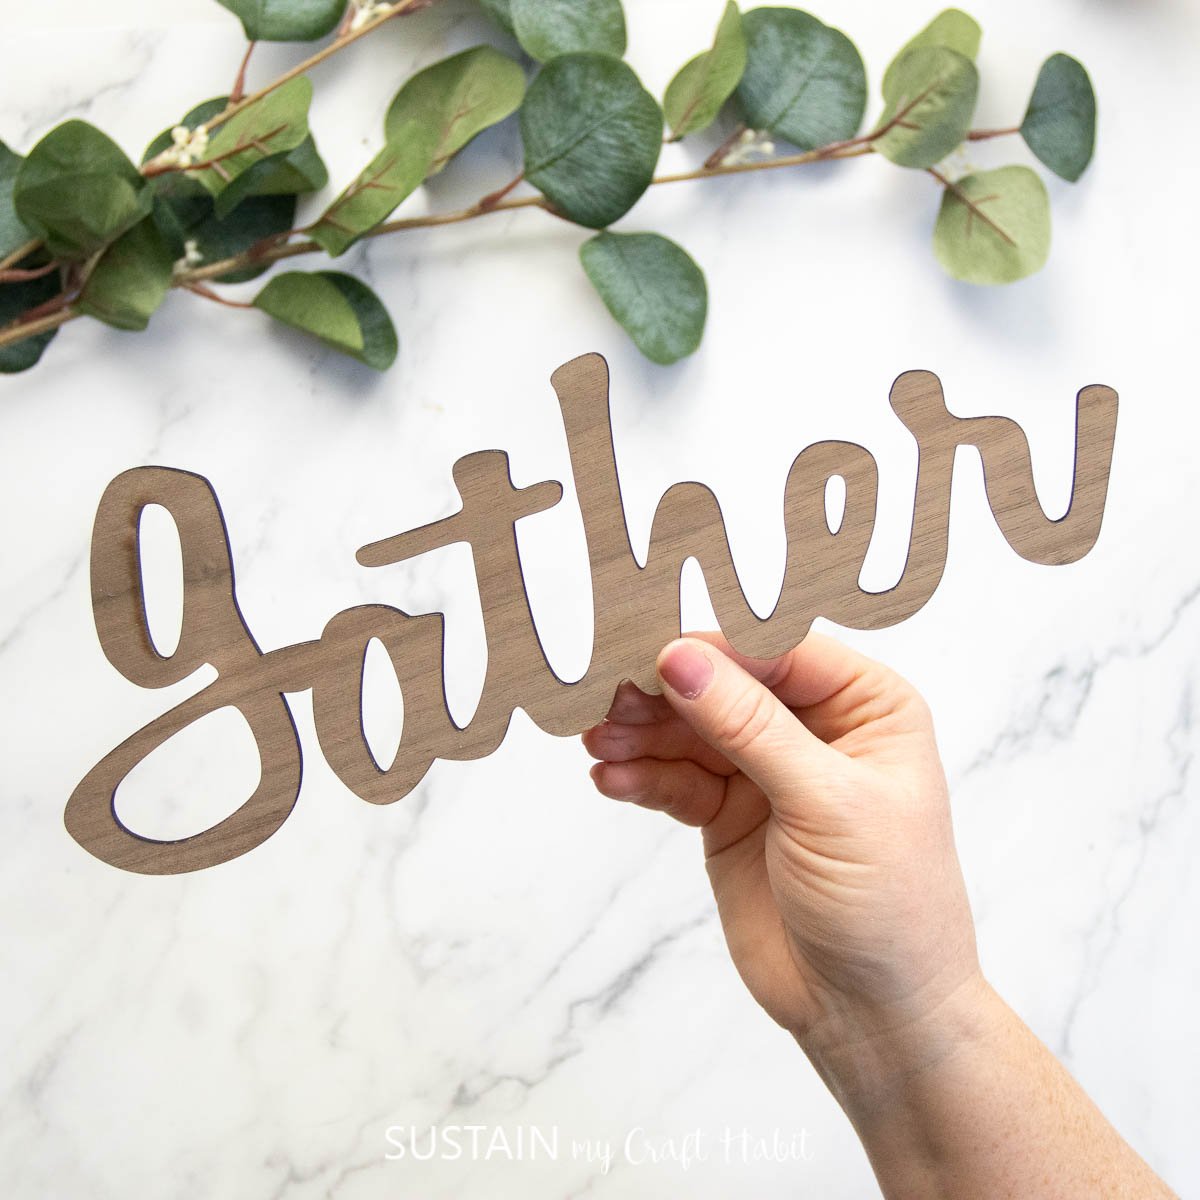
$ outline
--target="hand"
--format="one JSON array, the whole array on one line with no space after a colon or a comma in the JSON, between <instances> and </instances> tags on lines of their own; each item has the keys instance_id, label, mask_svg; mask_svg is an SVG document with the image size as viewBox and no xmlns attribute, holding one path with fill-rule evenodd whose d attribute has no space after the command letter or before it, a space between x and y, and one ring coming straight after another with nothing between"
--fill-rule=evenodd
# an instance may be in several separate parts
<instances>
[{"instance_id":1,"label":"hand","mask_svg":"<svg viewBox=\"0 0 1200 1200\"><path fill-rule=\"evenodd\" d=\"M1020 1196L1028 1200L1090 1200L1174 1195L1104 1118L1058 1061L987 984L979 969L972 921L953 842L947 791L927 707L911 686L887 669L828 638L811 634L794 651L771 663L735 655L719 635L705 634L674 641L657 660L664 696L652 697L623 684L605 723L584 734L584 745L600 761L591 771L601 793L661 810L702 830L708 869L731 955L752 994L799 1042L857 1129L887 1200L972 1196Z\"/></svg>"},{"instance_id":2,"label":"hand","mask_svg":"<svg viewBox=\"0 0 1200 1200\"><path fill-rule=\"evenodd\" d=\"M913 688L892 671L827 637L811 634L792 652L773 662L739 657L718 634L705 634L671 643L658 659L665 695L652 697L624 683L605 722L583 735L584 746L601 762L592 768L593 781L604 795L641 804L702 828L707 865L730 952L747 987L767 1012L809 1049L866 1038L921 1019L959 989L981 986L973 926L952 836L947 790L927 707Z\"/></svg>"}]
</instances>

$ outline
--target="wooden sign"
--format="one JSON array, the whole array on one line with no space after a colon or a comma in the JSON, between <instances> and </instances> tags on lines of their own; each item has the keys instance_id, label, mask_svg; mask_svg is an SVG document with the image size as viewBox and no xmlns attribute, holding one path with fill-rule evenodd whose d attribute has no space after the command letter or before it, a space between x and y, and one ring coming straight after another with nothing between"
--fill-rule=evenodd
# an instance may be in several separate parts
<instances>
[{"instance_id":1,"label":"wooden sign","mask_svg":"<svg viewBox=\"0 0 1200 1200\"><path fill-rule=\"evenodd\" d=\"M461 541L472 547L487 642L487 674L476 714L465 728L453 723L443 689L443 614L412 614L374 603L334 614L318 639L263 653L238 606L225 521L211 484L199 475L163 467L137 467L114 478L100 501L91 542L91 591L97 632L106 658L130 681L144 688L169 687L207 663L217 670L216 680L121 743L86 775L65 806L65 827L81 846L108 864L147 875L195 871L235 858L259 845L282 825L297 801L303 757L286 694L311 689L317 737L329 765L352 791L373 804L390 804L409 794L437 759L478 759L499 747L517 706L552 735L574 735L601 721L621 680L656 693L655 660L660 649L680 633L680 571L688 558L699 560L722 631L743 655L774 658L803 639L817 615L858 630L888 627L918 612L939 584L946 562L952 472L956 447L974 445L982 455L988 503L1007 542L1023 558L1042 564L1073 563L1093 546L1102 524L1117 415L1117 394L1102 385L1078 393L1073 491L1067 514L1048 520L1035 491L1028 442L1020 426L1003 416L960 418L948 412L938 378L927 371L906 371L891 387L891 407L916 440L919 456L911 535L905 568L896 586L880 593L863 591L858 581L876 520L877 465L859 444L828 440L802 450L789 470L783 508L788 557L780 596L770 618L758 618L746 601L736 573L720 508L712 491L695 481L671 486L657 506L646 565L639 567L629 541L613 451L606 362L594 353L563 364L551 378L562 412L585 533L592 580L595 628L589 671L574 684L560 680L547 662L529 606L515 534L516 521L555 506L563 495L558 481L514 488L504 451L466 454L452 468L462 507L451 517L365 545L356 556L364 568L392 564ZM233 814L204 831L177 841L147 840L122 825L114 793L132 769L176 733L226 705L242 712L261 757L261 783ZM184 595L181 636L174 654L158 654L147 627L138 543L140 515L150 503L166 507L177 525L182 552ZM393 764L381 770L364 737L361 710L363 660L372 637L384 644L400 683L404 706L402 734ZM845 509L836 533L827 524L826 483L839 475L846 485Z\"/></svg>"}]
</instances>

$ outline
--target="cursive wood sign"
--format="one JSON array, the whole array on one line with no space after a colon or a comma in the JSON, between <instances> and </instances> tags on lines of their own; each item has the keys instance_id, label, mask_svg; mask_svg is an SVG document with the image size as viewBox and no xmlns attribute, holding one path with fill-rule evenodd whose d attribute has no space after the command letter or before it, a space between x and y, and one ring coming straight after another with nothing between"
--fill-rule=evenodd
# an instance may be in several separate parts
<instances>
[{"instance_id":1,"label":"cursive wood sign","mask_svg":"<svg viewBox=\"0 0 1200 1200\"><path fill-rule=\"evenodd\" d=\"M411 792L436 759L474 759L497 749L518 706L549 734L577 734L602 719L622 679L654 692L656 652L680 632L680 571L689 557L699 560L721 629L740 652L773 658L803 639L817 615L858 630L888 627L916 613L933 594L946 564L952 471L957 446L976 446L982 458L988 502L1004 538L1021 557L1042 564L1069 564L1086 554L1098 537L1106 499L1117 412L1117 395L1104 385L1084 388L1077 396L1074 477L1069 509L1057 521L1046 518L1035 489L1027 440L1018 424L1000 416L961 418L948 412L938 378L927 371L906 371L892 385L891 408L916 440L919 455L910 542L902 578L886 592L864 592L858 581L874 528L878 478L874 456L857 444L829 440L805 448L789 468L783 505L788 557L780 595L769 618L759 618L746 601L735 570L720 507L712 491L695 481L673 485L657 505L645 566L638 564L629 541L613 450L606 361L592 353L565 363L552 376L565 427L590 562L595 628L587 674L572 684L557 678L543 652L525 589L514 527L518 520L558 504L563 488L553 480L515 489L504 451L466 454L452 468L462 507L451 517L365 545L356 556L364 568L391 564L461 541L472 547L487 644L486 678L476 712L464 728L450 718L443 687L443 614L413 614L375 603L334 614L317 640L262 652L238 607L225 520L210 482L197 474L163 467L131 468L112 481L100 500L91 543L91 589L95 623L104 654L124 677L145 689L173 685L206 663L218 671L214 681L128 738L87 773L66 804L65 827L82 847L114 867L151 875L200 870L245 854L276 832L298 798L303 757L286 694L311 689L316 733L325 758L347 787L372 804L391 804ZM241 711L258 746L262 776L254 793L226 819L192 836L170 842L144 838L121 824L115 791L133 768L172 736L226 705ZM164 657L151 641L145 610L138 541L141 513L151 503L168 509L180 535L184 584L182 627L176 650ZM362 675L367 646L376 637L387 650L405 703L400 743L392 764L383 770L373 757L362 728ZM846 482L844 517L832 532L825 512L826 483L835 476Z\"/></svg>"}]
</instances>

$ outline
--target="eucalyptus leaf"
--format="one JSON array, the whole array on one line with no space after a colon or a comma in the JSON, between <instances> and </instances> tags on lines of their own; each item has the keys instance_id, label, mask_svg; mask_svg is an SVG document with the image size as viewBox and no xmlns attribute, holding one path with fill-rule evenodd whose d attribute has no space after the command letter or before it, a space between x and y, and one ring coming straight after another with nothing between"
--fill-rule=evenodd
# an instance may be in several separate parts
<instances>
[{"instance_id":1,"label":"eucalyptus leaf","mask_svg":"<svg viewBox=\"0 0 1200 1200\"><path fill-rule=\"evenodd\" d=\"M961 10L951 8L941 12L926 26L903 46L885 72L882 83L882 88L885 98L891 93L894 73L899 63L910 50L924 46L938 46L950 49L973 61L977 58L982 35L981 28L973 18Z\"/></svg>"},{"instance_id":2,"label":"eucalyptus leaf","mask_svg":"<svg viewBox=\"0 0 1200 1200\"><path fill-rule=\"evenodd\" d=\"M250 196L232 213L222 219L215 214L193 227L190 239L198 256L197 266L216 262L242 254L263 239L286 232L293 227L297 202L295 195ZM221 283L237 283L256 278L268 268L269 264L258 266L251 265L214 278Z\"/></svg>"},{"instance_id":3,"label":"eucalyptus leaf","mask_svg":"<svg viewBox=\"0 0 1200 1200\"><path fill-rule=\"evenodd\" d=\"M330 205L307 232L334 258L343 253L363 235L385 220L396 207L419 186L429 173L439 132L436 127L417 121L411 121L395 130L395 135L364 170Z\"/></svg>"},{"instance_id":4,"label":"eucalyptus leaf","mask_svg":"<svg viewBox=\"0 0 1200 1200\"><path fill-rule=\"evenodd\" d=\"M53 272L38 279L0 285L0 327L7 325L32 309L47 302L59 293L61 286L57 273ZM15 374L33 367L37 363L48 344L58 333L58 329L52 329L0 348L0 374ZM29 255L17 265L23 269L36 267L35 256Z\"/></svg>"},{"instance_id":5,"label":"eucalyptus leaf","mask_svg":"<svg viewBox=\"0 0 1200 1200\"><path fill-rule=\"evenodd\" d=\"M769 131L806 150L853 137L862 122L867 93L865 69L856 47L843 33L796 9L768 7L751 10L741 18L747 46L747 65L737 90L748 124L752 129Z\"/></svg>"},{"instance_id":6,"label":"eucalyptus leaf","mask_svg":"<svg viewBox=\"0 0 1200 1200\"><path fill-rule=\"evenodd\" d=\"M525 90L525 73L515 61L489 46L477 46L436 63L412 76L394 97L385 117L385 135L389 143L396 143L409 123L423 123L437 129L430 174L440 171L445 162L480 132L506 118L520 106Z\"/></svg>"},{"instance_id":7,"label":"eucalyptus leaf","mask_svg":"<svg viewBox=\"0 0 1200 1200\"><path fill-rule=\"evenodd\" d=\"M346 6L346 0L217 0L221 5L236 15L241 22L247 38L252 41L311 41L325 36L336 27Z\"/></svg>"},{"instance_id":8,"label":"eucalyptus leaf","mask_svg":"<svg viewBox=\"0 0 1200 1200\"><path fill-rule=\"evenodd\" d=\"M1094 150L1096 123L1096 100L1088 73L1081 63L1066 54L1058 53L1046 60L1040 71L1020 131L1032 152L1054 173L1071 182L1077 181L1089 164Z\"/></svg>"},{"instance_id":9,"label":"eucalyptus leaf","mask_svg":"<svg viewBox=\"0 0 1200 1200\"><path fill-rule=\"evenodd\" d=\"M747 54L740 13L734 0L729 0L717 29L712 47L689 60L672 79L664 95L664 113L676 140L706 128L713 122L741 79L746 66Z\"/></svg>"},{"instance_id":10,"label":"eucalyptus leaf","mask_svg":"<svg viewBox=\"0 0 1200 1200\"><path fill-rule=\"evenodd\" d=\"M196 179L216 197L240 175L263 161L296 149L308 136L307 116L312 94L312 83L304 76L298 76L235 114L219 126L208 141L204 156L205 166L187 171L188 176Z\"/></svg>"},{"instance_id":11,"label":"eucalyptus leaf","mask_svg":"<svg viewBox=\"0 0 1200 1200\"><path fill-rule=\"evenodd\" d=\"M154 180L155 196L151 215L166 243L174 262L186 255L186 244L196 226L213 214L213 198L198 184L181 176L165 175Z\"/></svg>"},{"instance_id":12,"label":"eucalyptus leaf","mask_svg":"<svg viewBox=\"0 0 1200 1200\"><path fill-rule=\"evenodd\" d=\"M12 151L4 142L0 140L0 260L31 241L33 235L18 216L13 203L13 191L18 170L23 160L22 156Z\"/></svg>"},{"instance_id":13,"label":"eucalyptus leaf","mask_svg":"<svg viewBox=\"0 0 1200 1200\"><path fill-rule=\"evenodd\" d=\"M153 218L146 218L115 240L103 253L89 275L75 304L76 309L119 329L137 331L146 328L150 317L163 301L171 279L173 260L170 250Z\"/></svg>"},{"instance_id":14,"label":"eucalyptus leaf","mask_svg":"<svg viewBox=\"0 0 1200 1200\"><path fill-rule=\"evenodd\" d=\"M605 231L589 239L581 248L580 255L585 271L613 316L630 335L643 354L657 364L668 365L694 352L701 342L707 310L707 291L703 272L681 246L660 235L647 233L621 234Z\"/></svg>"},{"instance_id":15,"label":"eucalyptus leaf","mask_svg":"<svg viewBox=\"0 0 1200 1200\"><path fill-rule=\"evenodd\" d=\"M514 33L524 50L535 60L545 62L560 55L585 51L606 54L619 58L625 53L627 37L624 14L620 0L511 0L510 10Z\"/></svg>"},{"instance_id":16,"label":"eucalyptus leaf","mask_svg":"<svg viewBox=\"0 0 1200 1200\"><path fill-rule=\"evenodd\" d=\"M1048 255L1051 231L1048 195L1038 173L1025 166L1007 166L970 175L945 190L934 232L934 253L945 270L956 279L978 284L1010 283L1034 273L1043 266Z\"/></svg>"},{"instance_id":17,"label":"eucalyptus leaf","mask_svg":"<svg viewBox=\"0 0 1200 1200\"><path fill-rule=\"evenodd\" d=\"M265 171L250 193L257 196L280 195L294 195L316 191L324 187L328 181L328 171L311 133L292 150L283 155L270 171Z\"/></svg>"},{"instance_id":18,"label":"eucalyptus leaf","mask_svg":"<svg viewBox=\"0 0 1200 1200\"><path fill-rule=\"evenodd\" d=\"M260 160L242 172L216 195L215 209L218 216L225 217L243 203L247 196L293 195L318 190L328 182L328 172L310 133L295 149Z\"/></svg>"},{"instance_id":19,"label":"eucalyptus leaf","mask_svg":"<svg viewBox=\"0 0 1200 1200\"><path fill-rule=\"evenodd\" d=\"M515 37L511 8L511 0L477 0L480 6L497 25L507 33Z\"/></svg>"},{"instance_id":20,"label":"eucalyptus leaf","mask_svg":"<svg viewBox=\"0 0 1200 1200\"><path fill-rule=\"evenodd\" d=\"M36 236L44 239L53 256L64 259L84 259L148 214L154 194L126 154L100 130L81 120L71 120L56 127L39 141L19 167L12 192L18 218Z\"/></svg>"},{"instance_id":21,"label":"eucalyptus leaf","mask_svg":"<svg viewBox=\"0 0 1200 1200\"><path fill-rule=\"evenodd\" d=\"M900 120L872 143L873 148L900 166L926 168L939 162L964 141L971 125L978 92L978 73L973 62L955 51L942 46L924 45L907 51L891 71L885 97L887 104L878 126L883 129L892 121Z\"/></svg>"},{"instance_id":22,"label":"eucalyptus leaf","mask_svg":"<svg viewBox=\"0 0 1200 1200\"><path fill-rule=\"evenodd\" d=\"M548 62L531 84L520 112L520 126L525 149L525 176L568 220L597 229L613 222L629 210L650 184L662 145L662 115L657 104L627 64L609 56L592 53L563 55Z\"/></svg>"},{"instance_id":23,"label":"eucalyptus leaf","mask_svg":"<svg viewBox=\"0 0 1200 1200\"><path fill-rule=\"evenodd\" d=\"M256 306L284 324L316 336L327 344L377 370L385 370L396 358L398 345L395 329L383 305L371 289L353 277L339 272L324 271L315 273L289 272L273 276L254 300Z\"/></svg>"}]
</instances>

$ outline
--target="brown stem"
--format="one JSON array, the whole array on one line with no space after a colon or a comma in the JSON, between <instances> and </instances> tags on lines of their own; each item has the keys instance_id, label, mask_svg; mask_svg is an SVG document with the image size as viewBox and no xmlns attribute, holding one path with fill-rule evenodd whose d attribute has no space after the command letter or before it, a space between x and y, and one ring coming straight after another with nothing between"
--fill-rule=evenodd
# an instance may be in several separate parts
<instances>
[{"instance_id":1,"label":"brown stem","mask_svg":"<svg viewBox=\"0 0 1200 1200\"><path fill-rule=\"evenodd\" d=\"M476 205L480 212L493 208L523 181L524 177L523 169L507 184L481 198Z\"/></svg>"},{"instance_id":2,"label":"brown stem","mask_svg":"<svg viewBox=\"0 0 1200 1200\"><path fill-rule=\"evenodd\" d=\"M7 283L31 281L45 276L58 269L62 265L56 261L52 261L40 267L31 269L7 268L0 270L0 284Z\"/></svg>"},{"instance_id":3,"label":"brown stem","mask_svg":"<svg viewBox=\"0 0 1200 1200\"><path fill-rule=\"evenodd\" d=\"M967 140L972 141L980 141L998 137L1007 136L1020 133L1020 126L1006 128L971 130L967 135Z\"/></svg>"},{"instance_id":4,"label":"brown stem","mask_svg":"<svg viewBox=\"0 0 1200 1200\"><path fill-rule=\"evenodd\" d=\"M34 238L22 245L0 260L0 270L5 270L23 259L41 247L42 239Z\"/></svg>"},{"instance_id":5,"label":"brown stem","mask_svg":"<svg viewBox=\"0 0 1200 1200\"><path fill-rule=\"evenodd\" d=\"M185 289L213 302L229 307L243 309L250 309L255 306L250 303L233 300L223 296L204 285L196 282L188 282L181 284Z\"/></svg>"},{"instance_id":6,"label":"brown stem","mask_svg":"<svg viewBox=\"0 0 1200 1200\"><path fill-rule=\"evenodd\" d=\"M739 123L732 131L708 157L703 164L705 169L710 170L718 168L748 128L745 123Z\"/></svg>"},{"instance_id":7,"label":"brown stem","mask_svg":"<svg viewBox=\"0 0 1200 1200\"><path fill-rule=\"evenodd\" d=\"M245 82L248 64L257 43L251 40L248 44L226 104L234 104L241 101L245 93Z\"/></svg>"},{"instance_id":8,"label":"brown stem","mask_svg":"<svg viewBox=\"0 0 1200 1200\"><path fill-rule=\"evenodd\" d=\"M35 320L16 325L0 328L0 347L18 342L56 328L82 315L70 308L64 307L53 313Z\"/></svg>"},{"instance_id":9,"label":"brown stem","mask_svg":"<svg viewBox=\"0 0 1200 1200\"><path fill-rule=\"evenodd\" d=\"M22 327L31 323L35 323L44 316L53 314L68 307L74 298L74 292L67 291L53 297L38 305L23 312L14 322L15 326Z\"/></svg>"},{"instance_id":10,"label":"brown stem","mask_svg":"<svg viewBox=\"0 0 1200 1200\"><path fill-rule=\"evenodd\" d=\"M833 161L874 153L873 148L866 144L835 150L831 147L823 147L801 153L742 163L725 164L711 168L706 166L689 171L656 176L651 184L659 184L686 181L803 165L825 161Z\"/></svg>"},{"instance_id":11,"label":"brown stem","mask_svg":"<svg viewBox=\"0 0 1200 1200\"><path fill-rule=\"evenodd\" d=\"M237 144L229 149L202 161L186 165L174 162L160 162L156 159L142 166L142 174L147 178L152 178L165 173L185 171L199 171L212 168L229 182L228 173L220 165L223 161L242 153L250 147L257 149L266 158L271 152L264 140L276 136L287 128L286 124L281 124L261 135L253 138L240 137Z\"/></svg>"},{"instance_id":12,"label":"brown stem","mask_svg":"<svg viewBox=\"0 0 1200 1200\"><path fill-rule=\"evenodd\" d=\"M835 142L795 155L781 156L743 164L727 164L723 161L747 128L744 124L738 126L705 161L701 170L668 177L656 178L654 183L706 177L711 175L789 165L802 165L808 163L853 156L869 151L871 143L896 127L906 123L906 119L915 107L925 99L931 89L927 89L912 101L902 106L886 123L866 134Z\"/></svg>"},{"instance_id":13,"label":"brown stem","mask_svg":"<svg viewBox=\"0 0 1200 1200\"><path fill-rule=\"evenodd\" d=\"M1017 243L1003 228L983 211L979 203L975 201L957 184L944 175L935 168L927 168L928 172L967 207L971 213L993 229L1001 238L1011 246L1016 247Z\"/></svg>"}]
</instances>

